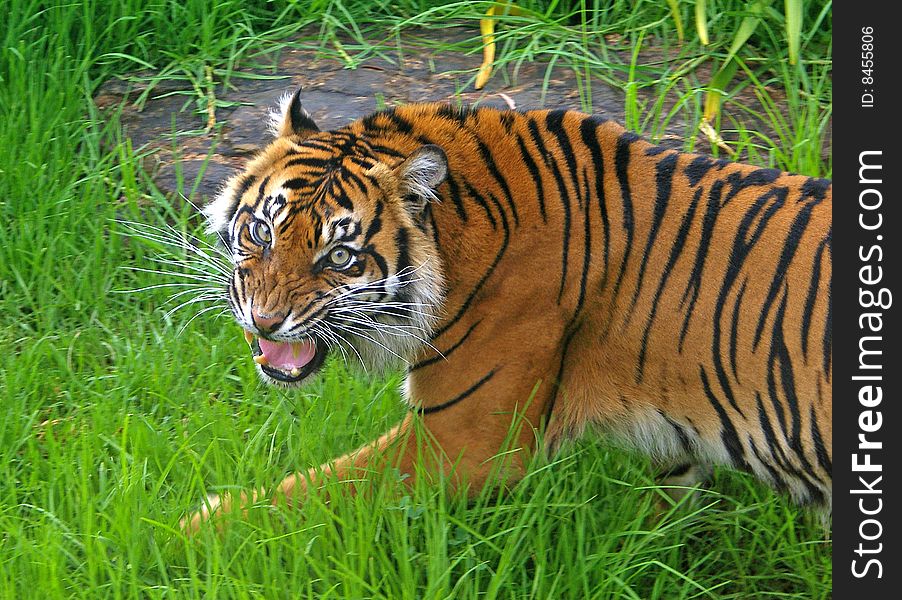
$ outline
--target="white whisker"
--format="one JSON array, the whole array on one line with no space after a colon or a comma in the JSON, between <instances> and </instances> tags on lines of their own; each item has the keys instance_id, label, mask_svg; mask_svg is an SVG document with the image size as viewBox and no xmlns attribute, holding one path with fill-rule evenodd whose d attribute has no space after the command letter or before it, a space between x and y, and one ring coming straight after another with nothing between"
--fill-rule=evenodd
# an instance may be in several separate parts
<instances>
[{"instance_id":1,"label":"white whisker","mask_svg":"<svg viewBox=\"0 0 902 600\"><path fill-rule=\"evenodd\" d=\"M226 299L221 295L201 295L203 296L198 296L185 301L179 304L173 308L168 310L165 314L167 318L172 316L176 312L187 306L198 303L205 302L222 301L220 300ZM222 305L216 304L213 306L220 306Z\"/></svg>"},{"instance_id":2,"label":"white whisker","mask_svg":"<svg viewBox=\"0 0 902 600\"><path fill-rule=\"evenodd\" d=\"M186 279L208 283L223 283L223 279L210 276L203 276L192 273L186 273L174 271L167 271L156 269L151 269L140 267L128 266L124 266L123 269L131 271L146 273L157 275L179 277Z\"/></svg>"},{"instance_id":3,"label":"white whisker","mask_svg":"<svg viewBox=\"0 0 902 600\"><path fill-rule=\"evenodd\" d=\"M428 340L410 331L411 329L421 331L426 334L425 329L417 327L413 325L403 325L387 324L375 321L368 317L363 319L344 316L339 319L343 322L365 327L369 327L383 335L390 335L398 337L402 337L413 338L432 349L444 358L441 352Z\"/></svg>"},{"instance_id":4,"label":"white whisker","mask_svg":"<svg viewBox=\"0 0 902 600\"><path fill-rule=\"evenodd\" d=\"M207 296L218 299L225 299L225 292L219 288L202 287L200 288L195 288L178 292L171 295L166 301L167 303L189 294L194 294L199 297L203 295L205 300Z\"/></svg>"},{"instance_id":5,"label":"white whisker","mask_svg":"<svg viewBox=\"0 0 902 600\"><path fill-rule=\"evenodd\" d=\"M343 323L331 323L336 327L354 335L367 340L382 348L406 364L410 365L409 361L404 358L377 340L362 332L359 328Z\"/></svg>"},{"instance_id":6,"label":"white whisker","mask_svg":"<svg viewBox=\"0 0 902 600\"><path fill-rule=\"evenodd\" d=\"M182 325L177 334L180 336L185 330L191 322L201 315L210 311L221 307L215 305L213 306L205 307L193 315L187 322Z\"/></svg>"},{"instance_id":7,"label":"white whisker","mask_svg":"<svg viewBox=\"0 0 902 600\"><path fill-rule=\"evenodd\" d=\"M189 286L193 289L215 289L213 288L206 287L201 284L189 282L168 282L166 283L154 284L138 288L119 290L112 290L112 293L138 293L156 289L176 287L187 287Z\"/></svg>"},{"instance_id":8,"label":"white whisker","mask_svg":"<svg viewBox=\"0 0 902 600\"><path fill-rule=\"evenodd\" d=\"M151 257L150 260L155 263L174 266L181 266L195 271L207 273L211 268L227 276L231 275L231 269L220 263L210 260L199 260L195 259L185 260L177 260L160 257Z\"/></svg>"}]
</instances>

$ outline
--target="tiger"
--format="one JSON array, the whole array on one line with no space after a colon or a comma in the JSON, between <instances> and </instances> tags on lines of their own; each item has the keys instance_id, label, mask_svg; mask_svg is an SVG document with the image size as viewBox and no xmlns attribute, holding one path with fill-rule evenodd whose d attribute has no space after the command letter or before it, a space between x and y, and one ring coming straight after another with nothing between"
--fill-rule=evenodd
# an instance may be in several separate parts
<instances>
[{"instance_id":1,"label":"tiger","mask_svg":"<svg viewBox=\"0 0 902 600\"><path fill-rule=\"evenodd\" d=\"M505 482L523 477L531 456L553 453L588 430L647 455L664 474L662 483L679 489L703 484L715 465L748 472L801 505L832 506L831 181L660 147L604 117L565 109L515 110L421 102L380 110L333 131L321 131L303 105L299 90L285 95L271 115L273 138L202 211L232 260L227 303L243 331L262 381L289 389L307 383L332 353L374 368L397 364L406 368L402 394L408 408L402 421L376 440L315 468L290 474L270 492L258 490L237 496L212 496L181 524L190 533L212 516L243 510L257 501L294 506L329 477L356 488L360 479L396 467L406 483L432 476L471 494L497 482L501 457ZM438 451L423 453L424 438Z\"/></svg>"}]
</instances>

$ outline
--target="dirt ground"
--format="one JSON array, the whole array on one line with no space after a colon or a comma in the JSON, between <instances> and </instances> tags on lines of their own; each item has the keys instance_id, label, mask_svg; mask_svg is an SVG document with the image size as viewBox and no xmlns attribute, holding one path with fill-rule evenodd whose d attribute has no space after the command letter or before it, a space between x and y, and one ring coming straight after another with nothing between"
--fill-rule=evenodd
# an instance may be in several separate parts
<instances>
[{"instance_id":1,"label":"dirt ground","mask_svg":"<svg viewBox=\"0 0 902 600\"><path fill-rule=\"evenodd\" d=\"M509 66L496 72L483 90L474 90L471 83L482 56L473 31L460 27L434 32L409 32L399 48L365 60L353 70L337 59L309 49L309 42L282 49L271 68L238 68L227 84L216 86L214 115L209 109L209 103L185 80L166 80L154 85L141 107L134 103L148 87L151 74L139 72L128 78L108 81L95 95L95 104L105 112L122 106L121 120L124 135L130 138L135 149L147 154L143 164L163 193L181 193L200 201L213 195L224 180L269 140L267 115L282 95L302 85L304 105L322 130L338 128L381 107L420 101L444 101L522 109L543 108L581 108L578 80L572 69L537 62ZM624 92L599 80L591 81L591 112L623 122ZM679 149L686 135L698 135L677 119L670 121L658 143ZM432 49L423 36L435 41L473 46L469 53ZM755 107L759 102L750 91L741 101ZM695 73L700 82L707 80L707 69ZM618 50L626 61L630 49L624 46ZM772 90L779 104L782 92ZM748 122L749 115L732 115ZM751 128L767 126L751 123ZM708 146L702 142L700 152Z\"/></svg>"}]
</instances>

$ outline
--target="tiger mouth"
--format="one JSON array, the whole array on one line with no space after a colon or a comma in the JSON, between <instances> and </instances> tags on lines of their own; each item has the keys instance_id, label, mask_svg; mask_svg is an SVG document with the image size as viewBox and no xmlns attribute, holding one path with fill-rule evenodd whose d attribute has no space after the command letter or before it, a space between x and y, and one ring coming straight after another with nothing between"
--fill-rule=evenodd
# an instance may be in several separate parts
<instances>
[{"instance_id":1,"label":"tiger mouth","mask_svg":"<svg viewBox=\"0 0 902 600\"><path fill-rule=\"evenodd\" d=\"M250 347L254 362L258 365L264 374L277 381L284 383L291 384L300 382L318 370L324 362L328 352L324 344L310 339L306 339L299 342L279 342L256 337L252 333L244 331L245 339Z\"/></svg>"}]
</instances>

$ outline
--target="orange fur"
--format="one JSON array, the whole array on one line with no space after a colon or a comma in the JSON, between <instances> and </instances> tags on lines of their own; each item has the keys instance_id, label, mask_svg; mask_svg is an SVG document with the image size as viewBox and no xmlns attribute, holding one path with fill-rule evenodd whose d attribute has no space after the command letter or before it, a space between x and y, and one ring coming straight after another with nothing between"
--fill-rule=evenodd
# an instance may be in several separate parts
<instances>
[{"instance_id":1,"label":"orange fur","mask_svg":"<svg viewBox=\"0 0 902 600\"><path fill-rule=\"evenodd\" d=\"M593 426L618 441L649 453L662 465L690 462L728 465L750 471L799 500L829 504L831 475L830 250L832 188L829 182L660 149L628 134L616 124L575 112L460 111L428 103L378 113L335 132L317 133L308 122L291 124L292 112L286 107L280 136L236 178L207 210L215 229L239 241L250 213L236 216L236 208L262 205L281 194L294 221L267 253L245 243L249 254L236 265L246 271L244 299L264 313L288 314L351 281L336 270L316 271L320 220L350 216L366 230L379 213L380 228L369 242L389 266L405 259L429 279L409 286L430 307L420 326L430 340L390 348L409 364L406 388L412 410L445 456L427 469L451 471L474 490L486 485L516 413L525 419L509 474L516 479L534 448L538 428L551 448ZM411 416L381 439L321 467L344 481L391 462L412 476L423 450L412 438ZM412 197L403 159L433 145L441 148L420 165L440 201ZM308 480L316 481L318 470L286 477L270 499L300 501ZM382 275L369 254L360 259L362 282ZM446 160L447 176L442 182L432 163ZM204 511L185 523L193 531L208 514ZM252 323L238 309L240 324L255 333ZM382 351L359 350L365 360ZM330 193L330 176L342 184Z\"/></svg>"}]
</instances>

